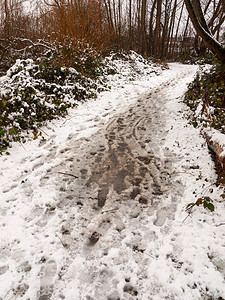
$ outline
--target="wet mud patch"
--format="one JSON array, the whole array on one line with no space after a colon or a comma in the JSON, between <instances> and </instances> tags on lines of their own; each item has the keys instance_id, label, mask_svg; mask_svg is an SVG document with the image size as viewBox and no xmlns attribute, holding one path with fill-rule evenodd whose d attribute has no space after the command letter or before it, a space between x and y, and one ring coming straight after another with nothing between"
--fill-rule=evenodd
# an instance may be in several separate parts
<instances>
[{"instance_id":1,"label":"wet mud patch","mask_svg":"<svg viewBox=\"0 0 225 300\"><path fill-rule=\"evenodd\" d=\"M67 158L70 162L70 169L64 172L74 174L78 179L71 178L64 176L63 180L67 186L63 193L61 193L63 198L68 198L77 199L78 201L70 200L73 207L77 202L82 204L78 206L81 211L86 209L85 205L90 206L92 211L91 216L100 213L106 209L126 205L134 201L135 205L139 205L151 207L155 210L159 209L160 213L156 214L156 219L161 215L169 215L175 211L171 209L172 204L168 201L167 207L162 204L163 199L167 199L170 193L176 194L180 194L181 186L173 185L173 181L175 177L172 170L174 156L168 148L163 148L166 132L162 123L164 111L163 104L164 96L163 92L156 91L156 93L151 93L143 99L139 99L136 105L127 109L123 114L113 118L104 130L100 130L94 137L79 140L73 143L71 140L70 150L73 153L68 153ZM163 226L164 222L155 220L155 224ZM160 212L168 209L168 214ZM56 168L61 169L60 165Z\"/></svg>"},{"instance_id":2,"label":"wet mud patch","mask_svg":"<svg viewBox=\"0 0 225 300\"><path fill-rule=\"evenodd\" d=\"M142 282L148 264L139 263L149 258L145 251L149 243L155 243L159 235L158 231L168 226L173 221L177 203L182 192L182 184L177 184L173 172L173 162L176 156L163 147L166 133L163 123L163 93L156 92L153 100L151 95L138 100L138 105L129 108L121 115L115 117L103 128L90 138L85 138L75 141L70 141L69 150L62 152L62 163L51 169L51 173L58 173L58 202L55 206L55 211L49 215L47 221L56 213L61 214L63 220L61 226L65 223L69 224L70 229L66 234L62 232L58 233L63 248L66 243L69 257L64 266L65 277L71 268L70 264L80 255L85 262L79 270L78 274L74 273L85 295L94 299L111 299L113 295L123 294L123 300L132 297L142 297L140 287L129 281L119 293L118 288L119 282L116 276L115 266L122 275L129 273L131 278L134 270L129 270L129 265L123 260L132 261L136 266ZM54 288L50 281L46 287L42 279L39 297L54 297ZM106 286L102 287L102 271L103 265L107 269L104 280ZM115 258L113 253L114 249L123 249L121 255L115 250ZM95 286L95 292L88 291L90 286ZM113 269L113 278L109 278L112 274L109 268ZM67 176L71 173L75 176ZM65 166L65 159L68 163Z\"/></svg>"}]
</instances>

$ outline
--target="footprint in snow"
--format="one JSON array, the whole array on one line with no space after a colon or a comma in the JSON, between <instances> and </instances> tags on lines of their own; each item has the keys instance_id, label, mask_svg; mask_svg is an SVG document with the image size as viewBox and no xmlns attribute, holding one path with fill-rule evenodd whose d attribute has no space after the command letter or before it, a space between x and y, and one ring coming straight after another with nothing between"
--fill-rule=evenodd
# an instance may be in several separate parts
<instances>
[{"instance_id":1,"label":"footprint in snow","mask_svg":"<svg viewBox=\"0 0 225 300\"><path fill-rule=\"evenodd\" d=\"M166 220L170 215L171 217L171 213L172 213L170 209L165 207L163 208L158 210L157 213L157 217L155 221L154 220L154 225L159 226L157 227L162 227L164 224Z\"/></svg>"},{"instance_id":2,"label":"footprint in snow","mask_svg":"<svg viewBox=\"0 0 225 300\"><path fill-rule=\"evenodd\" d=\"M53 293L53 285L55 274L56 274L57 266L55 261L52 260L48 262L41 268L40 288L40 289L37 294L37 300L50 300Z\"/></svg>"}]
</instances>

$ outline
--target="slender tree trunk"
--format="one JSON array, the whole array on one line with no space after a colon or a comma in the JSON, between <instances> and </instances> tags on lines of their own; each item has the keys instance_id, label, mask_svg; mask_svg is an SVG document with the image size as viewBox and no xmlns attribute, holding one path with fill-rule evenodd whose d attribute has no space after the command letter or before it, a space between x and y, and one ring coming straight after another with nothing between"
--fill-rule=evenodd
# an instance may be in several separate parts
<instances>
[{"instance_id":1,"label":"slender tree trunk","mask_svg":"<svg viewBox=\"0 0 225 300\"><path fill-rule=\"evenodd\" d=\"M154 13L157 2L157 0L154 0L154 1L152 5L150 17L149 22L149 33L148 50L149 54L152 55L153 53L153 44L154 40L153 31L153 25Z\"/></svg>"},{"instance_id":2,"label":"slender tree trunk","mask_svg":"<svg viewBox=\"0 0 225 300\"><path fill-rule=\"evenodd\" d=\"M186 24L183 34L182 41L180 49L181 52L184 52L185 48L185 40L188 29L190 19L189 15L186 22Z\"/></svg>"},{"instance_id":3,"label":"slender tree trunk","mask_svg":"<svg viewBox=\"0 0 225 300\"><path fill-rule=\"evenodd\" d=\"M129 48L132 47L132 0L129 0Z\"/></svg>"},{"instance_id":4,"label":"slender tree trunk","mask_svg":"<svg viewBox=\"0 0 225 300\"><path fill-rule=\"evenodd\" d=\"M170 25L169 30L168 38L166 48L168 49L167 52L168 53L170 53L172 48L173 35L174 31L175 22L177 6L177 0L175 0L173 10L172 12Z\"/></svg>"},{"instance_id":5,"label":"slender tree trunk","mask_svg":"<svg viewBox=\"0 0 225 300\"><path fill-rule=\"evenodd\" d=\"M9 19L8 21L9 16L8 5L8 1L6 0L4 2L5 17L4 22L4 45L6 49L8 37L9 31Z\"/></svg>"},{"instance_id":6,"label":"slender tree trunk","mask_svg":"<svg viewBox=\"0 0 225 300\"><path fill-rule=\"evenodd\" d=\"M139 47L139 51L140 51L141 35L141 0L137 0L137 15L136 13L137 17L137 30L138 38L137 36Z\"/></svg>"},{"instance_id":7,"label":"slender tree trunk","mask_svg":"<svg viewBox=\"0 0 225 300\"><path fill-rule=\"evenodd\" d=\"M181 8L181 10L177 26L176 32L173 43L170 54L171 55L169 56L174 58L174 54L175 46L176 45L178 41L177 42L178 34L179 30L182 16L184 7L184 1Z\"/></svg>"},{"instance_id":8,"label":"slender tree trunk","mask_svg":"<svg viewBox=\"0 0 225 300\"><path fill-rule=\"evenodd\" d=\"M110 0L104 0L104 2L106 10L108 21L109 27L111 32L112 31L114 33L115 33L113 20L112 15L112 11L111 4Z\"/></svg>"},{"instance_id":9,"label":"slender tree trunk","mask_svg":"<svg viewBox=\"0 0 225 300\"><path fill-rule=\"evenodd\" d=\"M213 25L216 18L218 18L218 16L222 14L223 16L222 5L222 0L220 0L210 20L208 24L208 27L212 29L210 30L213 30Z\"/></svg>"},{"instance_id":10,"label":"slender tree trunk","mask_svg":"<svg viewBox=\"0 0 225 300\"><path fill-rule=\"evenodd\" d=\"M121 43L121 33L122 19L121 20L122 16L122 12L121 14L122 7L121 0L118 0L118 23L117 21L118 25L118 35L119 43Z\"/></svg>"},{"instance_id":11,"label":"slender tree trunk","mask_svg":"<svg viewBox=\"0 0 225 300\"><path fill-rule=\"evenodd\" d=\"M169 27L170 29L169 23L171 7L171 0L170 1L166 0L165 5L164 22L162 32L162 41L160 57L162 57L166 56L168 50L167 45L169 33L168 34Z\"/></svg>"},{"instance_id":12,"label":"slender tree trunk","mask_svg":"<svg viewBox=\"0 0 225 300\"><path fill-rule=\"evenodd\" d=\"M113 0L113 13L114 21L113 22L114 26L117 39L118 39L118 28L117 19L116 8L116 4L115 0ZM109 0L108 0L109 2L111 1Z\"/></svg>"},{"instance_id":13,"label":"slender tree trunk","mask_svg":"<svg viewBox=\"0 0 225 300\"><path fill-rule=\"evenodd\" d=\"M4 46L0 47L2 48L2 52L0 56L0 62L2 61L7 51L8 46L7 43L8 45L9 31L9 22L8 17L9 19L8 5L8 1L6 0L4 2L4 11L5 15L4 22Z\"/></svg>"},{"instance_id":14,"label":"slender tree trunk","mask_svg":"<svg viewBox=\"0 0 225 300\"><path fill-rule=\"evenodd\" d=\"M223 0L222 0L222 5L223 11L225 14L225 1Z\"/></svg>"},{"instance_id":15,"label":"slender tree trunk","mask_svg":"<svg viewBox=\"0 0 225 300\"><path fill-rule=\"evenodd\" d=\"M217 40L219 40L220 36L220 31L221 27L225 20L225 16L221 14L219 22L215 28L214 27L213 33L214 35L217 31Z\"/></svg>"},{"instance_id":16,"label":"slender tree trunk","mask_svg":"<svg viewBox=\"0 0 225 300\"><path fill-rule=\"evenodd\" d=\"M147 10L146 5L147 1L146 0L142 0L141 15L141 44L142 42L141 49L142 55L145 55L147 50L147 44L146 27L146 8Z\"/></svg>"},{"instance_id":17,"label":"slender tree trunk","mask_svg":"<svg viewBox=\"0 0 225 300\"><path fill-rule=\"evenodd\" d=\"M205 7L204 12L205 15L207 11L208 10L210 3L211 5L211 0L209 0Z\"/></svg>"},{"instance_id":18,"label":"slender tree trunk","mask_svg":"<svg viewBox=\"0 0 225 300\"><path fill-rule=\"evenodd\" d=\"M156 24L154 33L153 46L153 53L156 57L157 56L160 54L161 49L160 45L161 46L161 27L160 25L161 17L162 4L162 0L158 0L157 3L157 9L156 20Z\"/></svg>"}]
</instances>

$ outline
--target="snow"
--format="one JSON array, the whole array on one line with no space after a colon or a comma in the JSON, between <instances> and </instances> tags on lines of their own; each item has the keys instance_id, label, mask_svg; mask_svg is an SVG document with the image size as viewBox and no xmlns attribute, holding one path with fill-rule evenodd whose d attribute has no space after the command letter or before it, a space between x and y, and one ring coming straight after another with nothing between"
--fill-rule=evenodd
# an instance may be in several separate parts
<instances>
[{"instance_id":1,"label":"snow","mask_svg":"<svg viewBox=\"0 0 225 300\"><path fill-rule=\"evenodd\" d=\"M151 72L132 81L124 80L124 76L111 76L111 91L103 91L96 100L91 100L69 111L68 118L52 121L42 131L47 141L34 140L22 145L14 143L9 156L4 155L0 156L0 216L1 251L0 262L0 299L8 300L15 299L68 299L161 299L201 299L225 297L225 273L224 212L223 189L215 186L216 176L206 143L198 128L193 128L184 117L184 113L187 108L181 100L188 83L193 79L198 67L171 63L169 70L165 70L157 76ZM102 178L88 186L87 179L94 175L94 169L101 166L100 162L92 167L91 163L99 152L99 144L104 150L104 137L111 132L120 118L125 123L131 113L138 114L138 106L145 105L151 109L149 113L152 120L151 129L139 136L150 135L144 149L139 149L139 156L144 150L154 153L151 175L144 175L146 180L154 178L154 184L145 183L149 188L133 199L129 198L131 186L119 193L110 186L104 206L96 209L96 194ZM207 195L214 200L215 211L211 212L195 205L189 217L185 209L187 204ZM162 193L151 194L152 184L160 186ZM145 203L143 199L150 198L151 202ZM124 69L125 78L128 72Z\"/></svg>"},{"instance_id":2,"label":"snow","mask_svg":"<svg viewBox=\"0 0 225 300\"><path fill-rule=\"evenodd\" d=\"M205 130L207 134L211 137L212 137L212 141L214 141L220 144L222 148L223 146L225 152L225 135L216 130L212 128L208 128L210 129ZM222 157L222 154L221 155Z\"/></svg>"}]
</instances>

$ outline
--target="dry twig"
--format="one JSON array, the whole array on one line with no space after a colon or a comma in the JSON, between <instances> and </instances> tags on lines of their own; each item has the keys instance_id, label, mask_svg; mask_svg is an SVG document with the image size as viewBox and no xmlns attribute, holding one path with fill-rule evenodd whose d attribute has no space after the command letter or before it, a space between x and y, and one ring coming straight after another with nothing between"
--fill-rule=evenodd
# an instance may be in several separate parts
<instances>
[{"instance_id":1,"label":"dry twig","mask_svg":"<svg viewBox=\"0 0 225 300\"><path fill-rule=\"evenodd\" d=\"M66 176L71 176L77 179L78 178L80 178L78 176L71 174L62 172L58 172L59 174L68 175Z\"/></svg>"}]
</instances>

